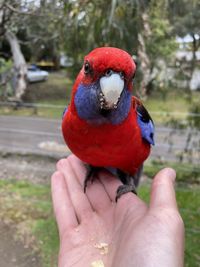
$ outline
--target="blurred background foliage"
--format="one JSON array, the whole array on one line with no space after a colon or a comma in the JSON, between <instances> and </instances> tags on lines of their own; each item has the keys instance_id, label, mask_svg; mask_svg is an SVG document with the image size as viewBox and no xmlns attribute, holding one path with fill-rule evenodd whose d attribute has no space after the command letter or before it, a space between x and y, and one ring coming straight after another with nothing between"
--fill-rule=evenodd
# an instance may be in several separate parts
<instances>
[{"instance_id":1,"label":"blurred background foliage","mask_svg":"<svg viewBox=\"0 0 200 267\"><path fill-rule=\"evenodd\" d=\"M129 52L137 64L137 70L134 82L134 93L143 99L155 122L157 142L150 159L145 165L144 174L152 178L159 169L167 165L173 167L177 172L177 192L178 204L186 225L186 262L185 266L194 267L200 266L199 247L200 234L199 215L200 170L199 166L200 154L200 38L200 0L65 0L0 0L0 115L38 116L57 119L61 117L64 106L70 101L71 90L74 79L82 65L84 57L87 53L96 47L103 46L113 46L121 48ZM34 236L34 244L40 252L43 264L40 266L56 266L58 245L58 236L55 222L52 212L49 183L37 184L28 176L28 181L16 181L22 178L25 171L18 175L7 175L5 180L0 180L0 220L11 222L22 233L24 224L29 230L28 236ZM27 79L28 67L31 63L49 71L48 80L42 83L30 83ZM149 197L149 182L141 186L139 195L147 201ZM31 155L18 155L20 161L34 165L37 160ZM10 157L12 162L16 155L5 156L3 151L2 158ZM45 158L45 166L49 164L49 158ZM49 181L50 169L45 178ZM54 158L53 165L58 160Z\"/></svg>"},{"instance_id":2,"label":"blurred background foliage","mask_svg":"<svg viewBox=\"0 0 200 267\"><path fill-rule=\"evenodd\" d=\"M180 75L182 80L190 81L192 77L193 73L199 62L196 53L199 47L200 4L198 0L193 0L189 2L185 0L173 1L175 0L153 0L149 1L145 0L111 0L113 1L100 0L94 1L82 0L42 0L38 1L26 0L1 0L0 5L1 18L0 23L0 56L7 60L11 58L12 53L10 48L8 34L11 33L15 35L20 45L22 54L27 62L37 62L44 61L53 63L53 69L60 69L60 56L63 54L68 57L73 61L73 65L68 68L68 75L74 78L82 64L84 56L91 50L99 46L114 46L119 47L129 52L134 58L138 66L138 74L135 82L141 96L146 97L155 89L160 89L161 93L165 90L169 90L172 80L168 77L163 77L162 72L171 71L176 87L178 84L174 76ZM192 40L186 46L187 52L192 52L192 58L188 61L183 58L177 60L176 53L180 46L180 42L177 42L177 37L183 37L188 36ZM185 62L179 66L181 59Z\"/></svg>"}]
</instances>

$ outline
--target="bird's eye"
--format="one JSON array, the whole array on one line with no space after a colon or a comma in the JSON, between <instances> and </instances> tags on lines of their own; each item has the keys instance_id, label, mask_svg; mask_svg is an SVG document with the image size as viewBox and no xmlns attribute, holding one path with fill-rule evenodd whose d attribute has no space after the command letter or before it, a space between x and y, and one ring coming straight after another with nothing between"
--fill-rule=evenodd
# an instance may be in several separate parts
<instances>
[{"instance_id":1,"label":"bird's eye","mask_svg":"<svg viewBox=\"0 0 200 267\"><path fill-rule=\"evenodd\" d=\"M89 62L86 62L84 65L84 73L87 74L91 72L91 68Z\"/></svg>"},{"instance_id":2,"label":"bird's eye","mask_svg":"<svg viewBox=\"0 0 200 267\"><path fill-rule=\"evenodd\" d=\"M124 72L120 72L119 74L120 74L121 79L123 79L124 81L125 76Z\"/></svg>"},{"instance_id":3,"label":"bird's eye","mask_svg":"<svg viewBox=\"0 0 200 267\"><path fill-rule=\"evenodd\" d=\"M105 76L107 77L112 76L110 75L114 72L110 69L108 69L107 71L106 69Z\"/></svg>"}]
</instances>

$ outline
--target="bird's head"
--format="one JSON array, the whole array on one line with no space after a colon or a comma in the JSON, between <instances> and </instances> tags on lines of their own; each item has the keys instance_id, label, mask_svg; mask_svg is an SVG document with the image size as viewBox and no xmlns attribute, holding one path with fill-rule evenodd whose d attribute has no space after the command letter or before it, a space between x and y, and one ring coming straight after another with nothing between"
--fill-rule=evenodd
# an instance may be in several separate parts
<instances>
[{"instance_id":1,"label":"bird's head","mask_svg":"<svg viewBox=\"0 0 200 267\"><path fill-rule=\"evenodd\" d=\"M136 66L131 56L126 52L120 49L111 47L103 47L99 48L96 48L85 57L83 66L78 76L73 89L73 100L79 116L80 117L92 123L101 123L110 122L116 124L121 122L127 115L130 109L131 101L132 82L135 72Z\"/></svg>"}]
</instances>

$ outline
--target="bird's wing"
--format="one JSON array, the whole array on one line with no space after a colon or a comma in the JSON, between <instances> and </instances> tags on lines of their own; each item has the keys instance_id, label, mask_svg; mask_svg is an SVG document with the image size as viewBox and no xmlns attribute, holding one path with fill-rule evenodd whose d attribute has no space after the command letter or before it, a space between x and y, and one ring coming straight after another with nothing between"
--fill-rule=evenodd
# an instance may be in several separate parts
<instances>
[{"instance_id":1,"label":"bird's wing","mask_svg":"<svg viewBox=\"0 0 200 267\"><path fill-rule=\"evenodd\" d=\"M151 117L146 109L143 105L140 100L135 97L133 97L134 104L137 115L137 119L139 127L140 127L142 136L149 144L154 145L155 145L154 139L154 135L155 129L154 123Z\"/></svg>"},{"instance_id":2,"label":"bird's wing","mask_svg":"<svg viewBox=\"0 0 200 267\"><path fill-rule=\"evenodd\" d=\"M62 120L66 114L68 110L68 106L66 106L64 110L62 116Z\"/></svg>"}]
</instances>

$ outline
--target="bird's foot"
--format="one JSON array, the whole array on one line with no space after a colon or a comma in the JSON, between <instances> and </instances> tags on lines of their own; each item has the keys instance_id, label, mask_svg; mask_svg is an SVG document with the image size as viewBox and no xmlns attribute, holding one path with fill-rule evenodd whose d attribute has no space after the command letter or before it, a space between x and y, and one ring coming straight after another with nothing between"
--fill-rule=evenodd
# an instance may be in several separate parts
<instances>
[{"instance_id":1,"label":"bird's foot","mask_svg":"<svg viewBox=\"0 0 200 267\"><path fill-rule=\"evenodd\" d=\"M86 176L84 182L84 192L85 194L88 183L89 182L93 183L97 175L97 174L101 169L100 167L96 167L89 165L87 165L87 171Z\"/></svg>"},{"instance_id":2,"label":"bird's foot","mask_svg":"<svg viewBox=\"0 0 200 267\"><path fill-rule=\"evenodd\" d=\"M117 202L120 197L124 194L129 193L127 192L131 192L137 195L137 193L136 188L134 184L123 184L125 185L120 185L117 190L116 195L115 201Z\"/></svg>"}]
</instances>

